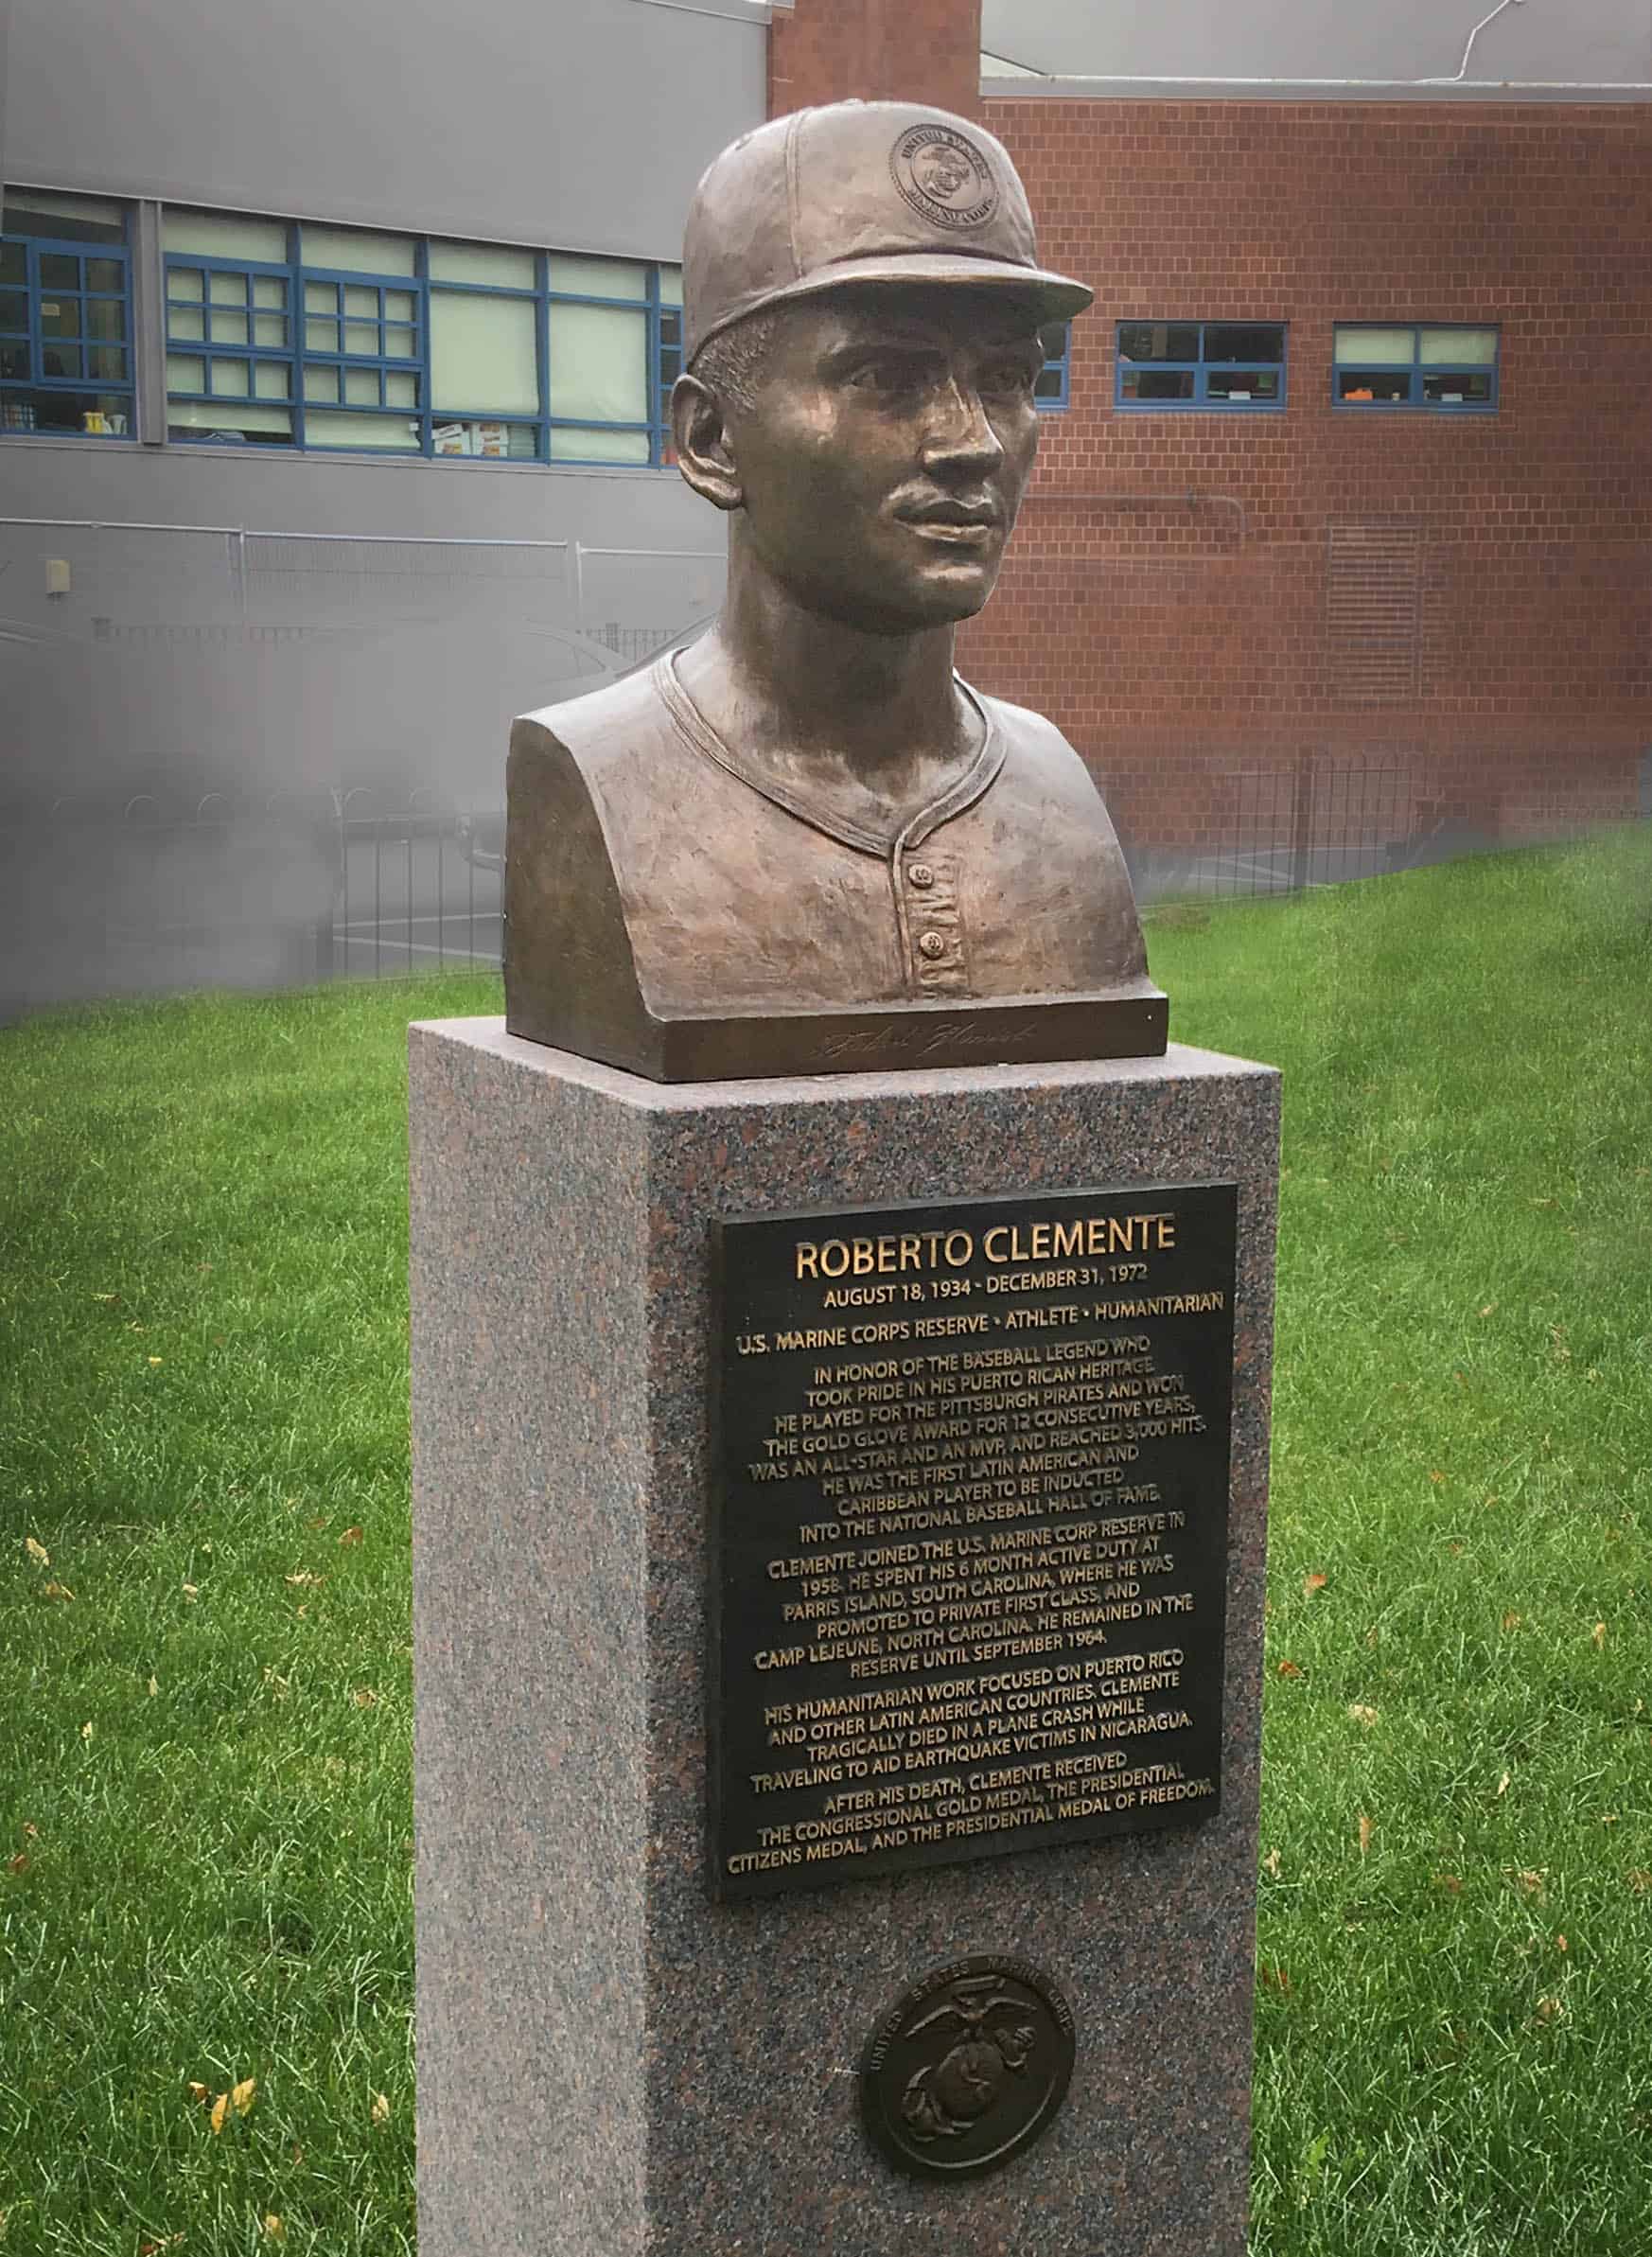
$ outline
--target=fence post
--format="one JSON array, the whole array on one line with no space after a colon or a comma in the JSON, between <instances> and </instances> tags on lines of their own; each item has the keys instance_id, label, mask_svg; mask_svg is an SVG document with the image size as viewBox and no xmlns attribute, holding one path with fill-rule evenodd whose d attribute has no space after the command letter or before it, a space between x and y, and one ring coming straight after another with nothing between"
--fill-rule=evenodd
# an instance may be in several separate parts
<instances>
[{"instance_id":1,"label":"fence post","mask_svg":"<svg viewBox=\"0 0 1652 2257\"><path fill-rule=\"evenodd\" d=\"M1311 752L1299 753L1295 766L1292 824L1292 890L1303 890L1309 886L1314 813L1315 754Z\"/></svg>"}]
</instances>

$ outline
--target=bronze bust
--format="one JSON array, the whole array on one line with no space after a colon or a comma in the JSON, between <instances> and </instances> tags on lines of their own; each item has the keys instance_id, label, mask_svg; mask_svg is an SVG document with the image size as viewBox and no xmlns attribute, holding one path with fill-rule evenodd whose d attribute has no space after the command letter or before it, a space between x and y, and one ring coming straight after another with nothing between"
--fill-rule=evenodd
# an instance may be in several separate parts
<instances>
[{"instance_id":1,"label":"bronze bust","mask_svg":"<svg viewBox=\"0 0 1652 2257\"><path fill-rule=\"evenodd\" d=\"M1167 1005L1150 980L1131 885L1107 811L1080 756L1042 716L974 692L953 671L954 628L988 601L1036 449L1040 327L1090 303L1085 285L1039 269L1025 191L1002 145L968 120L902 103L843 103L776 119L722 152L700 182L684 237L685 367L671 402L681 475L730 520L728 603L707 635L639 674L515 723L508 776L505 981L509 1031L664 1081L1152 1053L1165 1049Z\"/></svg>"}]
</instances>

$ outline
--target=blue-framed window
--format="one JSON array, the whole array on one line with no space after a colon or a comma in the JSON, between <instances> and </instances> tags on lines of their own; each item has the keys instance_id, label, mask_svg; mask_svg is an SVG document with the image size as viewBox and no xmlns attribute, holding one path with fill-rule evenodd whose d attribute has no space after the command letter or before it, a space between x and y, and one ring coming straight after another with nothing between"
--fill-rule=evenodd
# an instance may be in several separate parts
<instances>
[{"instance_id":1,"label":"blue-framed window","mask_svg":"<svg viewBox=\"0 0 1652 2257\"><path fill-rule=\"evenodd\" d=\"M681 361L679 271L643 262L197 212L169 211L165 219L170 435L203 442L558 463L662 465L668 458L667 400Z\"/></svg>"},{"instance_id":2,"label":"blue-framed window","mask_svg":"<svg viewBox=\"0 0 1652 2257\"><path fill-rule=\"evenodd\" d=\"M1418 410L1451 414L1493 412L1497 408L1500 332L1495 326L1390 325L1336 325L1334 344L1333 404L1352 410Z\"/></svg>"},{"instance_id":3,"label":"blue-framed window","mask_svg":"<svg viewBox=\"0 0 1652 2257\"><path fill-rule=\"evenodd\" d=\"M1282 324L1219 322L1125 321L1117 326L1115 405L1128 411L1214 411L1238 413L1278 412L1286 405L1287 327Z\"/></svg>"},{"instance_id":4,"label":"blue-framed window","mask_svg":"<svg viewBox=\"0 0 1652 2257\"><path fill-rule=\"evenodd\" d=\"M1065 409L1070 399L1070 360L1071 327L1069 323L1051 323L1040 330L1040 337L1046 357L1034 387L1036 407L1044 413Z\"/></svg>"},{"instance_id":5,"label":"blue-framed window","mask_svg":"<svg viewBox=\"0 0 1652 2257\"><path fill-rule=\"evenodd\" d=\"M134 394L131 299L131 266L125 207L100 200L8 188L0 230L0 432L121 438L133 436Z\"/></svg>"}]
</instances>

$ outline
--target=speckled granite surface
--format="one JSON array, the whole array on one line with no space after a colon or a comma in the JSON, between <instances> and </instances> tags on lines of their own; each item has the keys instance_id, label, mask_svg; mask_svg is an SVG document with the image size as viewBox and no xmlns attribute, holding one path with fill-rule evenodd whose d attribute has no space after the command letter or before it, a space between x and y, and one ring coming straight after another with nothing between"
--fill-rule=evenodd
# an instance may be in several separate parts
<instances>
[{"instance_id":1,"label":"speckled granite surface","mask_svg":"<svg viewBox=\"0 0 1652 2257\"><path fill-rule=\"evenodd\" d=\"M499 1020L415 1026L412 1055L420 2257L1238 2257L1244 2242L1263 1568L1278 1086L1272 1070L1174 1046L1164 1059L662 1087L507 1035ZM718 1215L1220 1176L1241 1184L1223 1811L1201 1827L1028 1853L727 1907L704 1891L703 1530L711 1353L709 1225ZM869 2147L857 2119L854 2064L882 2007L930 1966L982 1950L1021 1954L1048 1969L1076 2008L1080 2053L1066 2107L1046 2138L996 2176L955 2186L902 2178Z\"/></svg>"}]
</instances>

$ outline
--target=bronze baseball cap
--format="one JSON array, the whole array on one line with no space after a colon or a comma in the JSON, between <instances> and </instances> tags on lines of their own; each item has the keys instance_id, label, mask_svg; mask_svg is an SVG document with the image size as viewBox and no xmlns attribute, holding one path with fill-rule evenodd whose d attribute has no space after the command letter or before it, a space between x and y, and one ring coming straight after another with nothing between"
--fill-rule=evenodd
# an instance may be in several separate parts
<instances>
[{"instance_id":1,"label":"bronze baseball cap","mask_svg":"<svg viewBox=\"0 0 1652 2257\"><path fill-rule=\"evenodd\" d=\"M960 283L1020 294L1041 323L1067 319L1092 303L1093 291L1083 283L1040 268L1027 194L1008 152L996 138L960 115L908 103L847 101L797 112L771 121L730 145L710 166L696 188L685 228L683 273L686 360L712 336L748 314L847 284L868 282Z\"/></svg>"}]
</instances>

